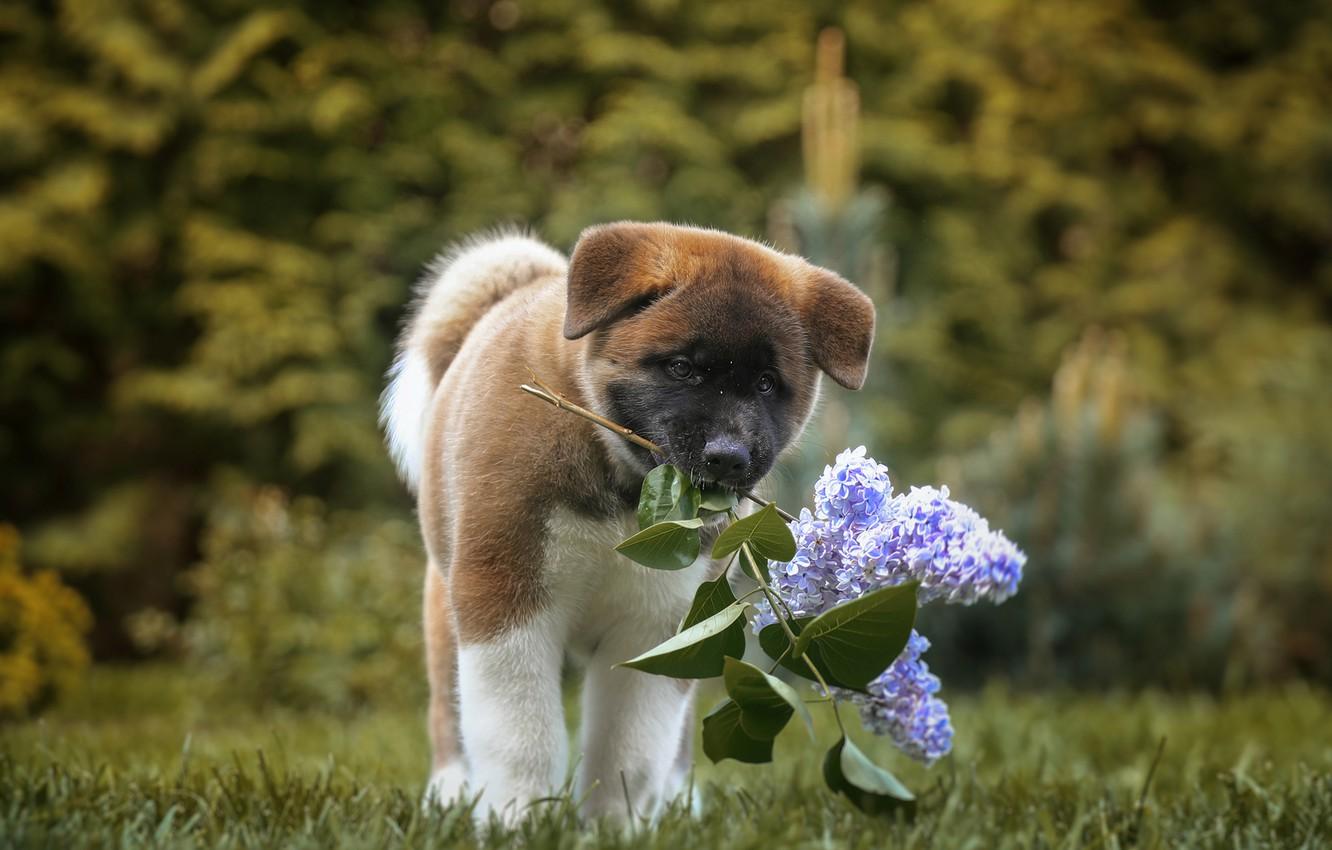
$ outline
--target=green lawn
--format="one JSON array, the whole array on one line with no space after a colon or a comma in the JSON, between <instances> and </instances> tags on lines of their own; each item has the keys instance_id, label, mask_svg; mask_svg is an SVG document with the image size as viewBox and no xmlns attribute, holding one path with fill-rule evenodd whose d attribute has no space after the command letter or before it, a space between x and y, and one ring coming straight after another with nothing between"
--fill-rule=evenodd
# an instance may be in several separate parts
<instances>
[{"instance_id":1,"label":"green lawn","mask_svg":"<svg viewBox=\"0 0 1332 850\"><path fill-rule=\"evenodd\" d=\"M475 827L463 810L422 816L417 804L427 764L421 707L384 708L348 718L277 710L259 711L220 697L179 670L96 670L82 692L35 721L0 727L0 847L473 847L649 848L924 847L1332 847L1332 694L1303 688L1229 698L1146 696L1030 696L995 687L974 697L952 696L958 744L954 756L927 772L870 743L871 750L922 795L919 815L912 824L867 818L822 790L817 768L821 752L792 728L782 735L776 764L760 767L699 765L695 779L705 806L699 818L677 809L635 835L605 826L579 825L565 802L545 804L516 831ZM1161 738L1167 742L1145 797L1144 786Z\"/></svg>"}]
</instances>

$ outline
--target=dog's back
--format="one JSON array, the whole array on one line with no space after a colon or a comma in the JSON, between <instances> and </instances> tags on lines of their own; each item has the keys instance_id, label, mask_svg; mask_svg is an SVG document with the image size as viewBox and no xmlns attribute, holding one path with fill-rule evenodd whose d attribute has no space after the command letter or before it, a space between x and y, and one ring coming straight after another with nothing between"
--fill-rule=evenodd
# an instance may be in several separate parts
<instances>
[{"instance_id":1,"label":"dog's back","mask_svg":"<svg viewBox=\"0 0 1332 850\"><path fill-rule=\"evenodd\" d=\"M472 239L436 257L420 282L416 306L400 338L398 351L381 404L381 419L387 431L390 450L399 471L410 487L416 488L420 475L424 420L439 382L473 327L495 305L521 287L567 274L567 259L552 248L531 237L515 233L501 233Z\"/></svg>"}]
</instances>

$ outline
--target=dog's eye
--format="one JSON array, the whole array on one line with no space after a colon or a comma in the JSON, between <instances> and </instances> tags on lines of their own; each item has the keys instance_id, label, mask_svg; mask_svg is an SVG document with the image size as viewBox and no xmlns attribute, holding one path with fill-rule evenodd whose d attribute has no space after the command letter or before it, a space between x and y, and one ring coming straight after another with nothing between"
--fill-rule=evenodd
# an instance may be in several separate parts
<instances>
[{"instance_id":1,"label":"dog's eye","mask_svg":"<svg viewBox=\"0 0 1332 850\"><path fill-rule=\"evenodd\" d=\"M676 357L669 360L666 367L669 374L673 377L679 379L685 379L690 377L693 372L693 367L689 360L683 357Z\"/></svg>"},{"instance_id":2,"label":"dog's eye","mask_svg":"<svg viewBox=\"0 0 1332 850\"><path fill-rule=\"evenodd\" d=\"M772 393L776 387L776 378L770 373L764 372L758 379L756 385L756 389L760 394L767 395Z\"/></svg>"}]
</instances>

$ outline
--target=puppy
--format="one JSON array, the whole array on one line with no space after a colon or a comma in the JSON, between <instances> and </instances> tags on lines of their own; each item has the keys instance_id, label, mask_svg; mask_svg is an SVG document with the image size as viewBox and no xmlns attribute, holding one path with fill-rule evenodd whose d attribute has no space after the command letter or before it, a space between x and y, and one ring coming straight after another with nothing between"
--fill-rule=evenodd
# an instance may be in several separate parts
<instances>
[{"instance_id":1,"label":"puppy","mask_svg":"<svg viewBox=\"0 0 1332 850\"><path fill-rule=\"evenodd\" d=\"M479 811L513 819L563 786L569 765L561 692L561 667L567 655L585 662L576 794L588 816L650 815L682 787L692 759L692 684L615 666L672 636L699 585L722 568L705 557L677 573L648 570L613 552L613 545L637 530L634 517L643 475L663 460L684 469L697 483L747 490L759 482L802 429L817 399L821 371L846 388L861 387L874 334L874 305L858 289L831 271L744 239L716 231L663 224L615 223L585 230L569 259L534 239L513 235L477 240L438 260L427 273L418 306L404 332L382 405L390 449L402 476L415 491L428 560L424 602L433 767L426 800L446 802L464 791L479 798ZM638 432L664 449L662 459L576 416L555 410L517 390L533 373L574 400Z\"/></svg>"}]
</instances>

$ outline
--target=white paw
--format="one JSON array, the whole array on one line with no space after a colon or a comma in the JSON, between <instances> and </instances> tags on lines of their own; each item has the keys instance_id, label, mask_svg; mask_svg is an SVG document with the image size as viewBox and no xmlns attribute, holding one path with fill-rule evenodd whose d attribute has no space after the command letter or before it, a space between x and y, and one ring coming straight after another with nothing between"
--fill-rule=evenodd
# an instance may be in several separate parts
<instances>
[{"instance_id":1,"label":"white paw","mask_svg":"<svg viewBox=\"0 0 1332 850\"><path fill-rule=\"evenodd\" d=\"M474 819L477 825L482 827L493 821L497 822L506 829L515 829L531 811L530 807L521 805L519 801L511 799L493 799L482 793L474 812Z\"/></svg>"},{"instance_id":2,"label":"white paw","mask_svg":"<svg viewBox=\"0 0 1332 850\"><path fill-rule=\"evenodd\" d=\"M460 760L433 771L423 796L422 807L427 811L433 808L447 806L462 797L466 788L466 773L464 765Z\"/></svg>"},{"instance_id":3,"label":"white paw","mask_svg":"<svg viewBox=\"0 0 1332 850\"><path fill-rule=\"evenodd\" d=\"M690 815L696 819L701 817L704 813L704 799L701 789L691 784L681 790L677 798L683 804Z\"/></svg>"}]
</instances>

